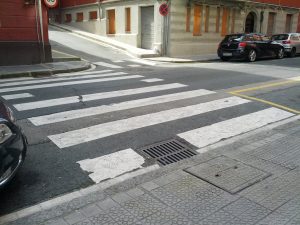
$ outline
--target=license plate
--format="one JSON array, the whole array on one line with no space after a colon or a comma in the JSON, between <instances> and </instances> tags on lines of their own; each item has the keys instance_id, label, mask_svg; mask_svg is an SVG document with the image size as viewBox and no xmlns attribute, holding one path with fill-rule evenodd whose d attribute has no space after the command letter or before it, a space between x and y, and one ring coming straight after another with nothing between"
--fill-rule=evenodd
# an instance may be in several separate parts
<instances>
[{"instance_id":1,"label":"license plate","mask_svg":"<svg viewBox=\"0 0 300 225\"><path fill-rule=\"evenodd\" d=\"M229 53L225 52L224 51L223 56L232 56L232 53Z\"/></svg>"}]
</instances>

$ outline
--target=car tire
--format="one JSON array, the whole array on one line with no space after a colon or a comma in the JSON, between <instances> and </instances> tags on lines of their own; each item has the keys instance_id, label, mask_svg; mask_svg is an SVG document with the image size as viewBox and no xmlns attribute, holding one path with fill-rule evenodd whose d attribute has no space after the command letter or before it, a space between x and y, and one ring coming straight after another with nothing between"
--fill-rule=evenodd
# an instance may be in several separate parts
<instances>
[{"instance_id":1,"label":"car tire","mask_svg":"<svg viewBox=\"0 0 300 225\"><path fill-rule=\"evenodd\" d=\"M247 58L249 62L255 62L257 57L256 51L253 49L251 49L248 54L248 57Z\"/></svg>"},{"instance_id":2,"label":"car tire","mask_svg":"<svg viewBox=\"0 0 300 225\"><path fill-rule=\"evenodd\" d=\"M279 59L285 58L284 57L284 48L280 48L277 52L276 54L276 58Z\"/></svg>"},{"instance_id":3,"label":"car tire","mask_svg":"<svg viewBox=\"0 0 300 225\"><path fill-rule=\"evenodd\" d=\"M295 57L296 55L296 50L294 47L288 55L288 57Z\"/></svg>"}]
</instances>

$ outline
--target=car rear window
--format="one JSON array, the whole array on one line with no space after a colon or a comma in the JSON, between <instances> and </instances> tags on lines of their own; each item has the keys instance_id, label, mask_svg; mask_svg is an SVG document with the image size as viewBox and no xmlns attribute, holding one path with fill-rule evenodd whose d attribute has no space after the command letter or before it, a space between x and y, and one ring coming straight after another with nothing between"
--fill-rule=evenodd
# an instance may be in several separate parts
<instances>
[{"instance_id":1,"label":"car rear window","mask_svg":"<svg viewBox=\"0 0 300 225\"><path fill-rule=\"evenodd\" d=\"M289 36L288 34L281 34L279 35L274 35L272 36L272 40L287 40Z\"/></svg>"},{"instance_id":2,"label":"car rear window","mask_svg":"<svg viewBox=\"0 0 300 225\"><path fill-rule=\"evenodd\" d=\"M238 35L229 35L225 36L224 41L235 41L233 40L237 41L240 41L242 37L242 35L240 34L236 34Z\"/></svg>"}]
</instances>

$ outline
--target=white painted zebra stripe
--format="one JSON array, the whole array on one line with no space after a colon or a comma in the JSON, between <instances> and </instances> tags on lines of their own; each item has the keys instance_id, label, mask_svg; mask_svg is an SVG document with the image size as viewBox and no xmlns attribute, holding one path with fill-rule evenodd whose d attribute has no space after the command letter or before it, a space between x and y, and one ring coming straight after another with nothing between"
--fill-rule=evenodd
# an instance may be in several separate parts
<instances>
[{"instance_id":1,"label":"white painted zebra stripe","mask_svg":"<svg viewBox=\"0 0 300 225\"><path fill-rule=\"evenodd\" d=\"M0 79L0 83L10 82L19 81L32 80L36 78L31 77L27 77L25 78L12 78L4 79Z\"/></svg>"},{"instance_id":2,"label":"white painted zebra stripe","mask_svg":"<svg viewBox=\"0 0 300 225\"><path fill-rule=\"evenodd\" d=\"M28 118L32 123L37 126L65 121L75 119L96 115L104 114L105 113L123 110L129 109L158 104L175 101L192 98L201 96L215 93L216 92L201 89L199 90L182 92L178 93L165 95L134 100L111 105L105 105L83 109L74 110L68 111L52 114L36 117Z\"/></svg>"},{"instance_id":3,"label":"white painted zebra stripe","mask_svg":"<svg viewBox=\"0 0 300 225\"><path fill-rule=\"evenodd\" d=\"M65 77L74 76L78 76L78 77L86 75L99 74L110 72L114 71L112 70L99 70L95 71L89 70L85 72L80 72L68 73L64 73L53 75L53 77Z\"/></svg>"},{"instance_id":4,"label":"white painted zebra stripe","mask_svg":"<svg viewBox=\"0 0 300 225\"><path fill-rule=\"evenodd\" d=\"M71 80L85 79L94 78L104 77L117 76L124 75L128 73L120 72L114 72L116 73L112 73L102 74L101 73L94 75L86 75L82 77L77 77L79 76L73 77L68 77L54 78L40 79L25 81L21 81L8 83L0 84L0 87L17 86L31 84L36 84L47 83L64 81Z\"/></svg>"},{"instance_id":5,"label":"white painted zebra stripe","mask_svg":"<svg viewBox=\"0 0 300 225\"><path fill-rule=\"evenodd\" d=\"M144 77L140 75L131 75L129 76L113 77L94 79L85 80L73 81L63 82L59 83L55 83L39 85L33 85L17 87L6 88L0 89L0 93L9 92L19 91L24 90L29 90L47 88L52 87L67 86L81 84L96 83L110 81L121 80L130 79L134 79ZM114 74L112 73L111 75L113 76Z\"/></svg>"},{"instance_id":6,"label":"white painted zebra stripe","mask_svg":"<svg viewBox=\"0 0 300 225\"><path fill-rule=\"evenodd\" d=\"M128 67L137 68L137 67L141 67L141 65L133 64L132 65L128 65Z\"/></svg>"},{"instance_id":7,"label":"white painted zebra stripe","mask_svg":"<svg viewBox=\"0 0 300 225\"><path fill-rule=\"evenodd\" d=\"M3 99L8 100L19 99L23 98L27 98L34 97L32 94L28 93L20 93L20 94L4 95L2 97Z\"/></svg>"},{"instance_id":8,"label":"white painted zebra stripe","mask_svg":"<svg viewBox=\"0 0 300 225\"><path fill-rule=\"evenodd\" d=\"M140 80L144 82L151 83L157 82L164 81L163 79L156 78L152 78L150 79L146 79Z\"/></svg>"},{"instance_id":9,"label":"white painted zebra stripe","mask_svg":"<svg viewBox=\"0 0 300 225\"><path fill-rule=\"evenodd\" d=\"M190 143L200 148L216 143L223 139L228 138L257 129L266 125L272 123L294 116L294 114L275 108L270 108L263 110L238 117L217 123L189 131L177 135ZM201 152L201 149L198 151Z\"/></svg>"},{"instance_id":10,"label":"white painted zebra stripe","mask_svg":"<svg viewBox=\"0 0 300 225\"><path fill-rule=\"evenodd\" d=\"M21 111L41 108L45 108L49 107L54 106L69 104L81 102L85 102L89 101L98 100L117 97L133 95L152 92L156 92L166 90L175 89L179 88L186 87L186 85L178 83L170 83L172 84L161 85L131 89L122 90L109 92L103 92L92 94L84 95L83 94L79 100L79 96L74 96L63 98L59 98L47 100L31 102L12 105L19 111Z\"/></svg>"},{"instance_id":11,"label":"white painted zebra stripe","mask_svg":"<svg viewBox=\"0 0 300 225\"><path fill-rule=\"evenodd\" d=\"M147 60L139 59L130 59L127 61L129 61L142 64L152 66L154 66L158 63L156 63L152 61L152 62Z\"/></svg>"},{"instance_id":12,"label":"white painted zebra stripe","mask_svg":"<svg viewBox=\"0 0 300 225\"><path fill-rule=\"evenodd\" d=\"M212 111L230 107L250 102L249 100L244 99L237 97L231 97L213 101L189 106L172 109L163 111L130 118L96 125L89 127L85 128L54 135L48 136L48 138L54 142L59 148L64 148L95 140L117 134L141 128L167 122L189 117Z\"/></svg>"},{"instance_id":13,"label":"white painted zebra stripe","mask_svg":"<svg viewBox=\"0 0 300 225\"><path fill-rule=\"evenodd\" d=\"M111 68L115 69L122 68L121 66L116 65L103 62L94 62L93 64L100 66Z\"/></svg>"},{"instance_id":14,"label":"white painted zebra stripe","mask_svg":"<svg viewBox=\"0 0 300 225\"><path fill-rule=\"evenodd\" d=\"M114 178L126 172L129 172L138 169L142 168L142 164L144 163L144 158L131 149L126 149L121 151L120 151L107 155L92 159L87 159L76 162L80 165L81 169L90 173L89 176L95 183L99 183L99 182L110 178Z\"/></svg>"}]
</instances>

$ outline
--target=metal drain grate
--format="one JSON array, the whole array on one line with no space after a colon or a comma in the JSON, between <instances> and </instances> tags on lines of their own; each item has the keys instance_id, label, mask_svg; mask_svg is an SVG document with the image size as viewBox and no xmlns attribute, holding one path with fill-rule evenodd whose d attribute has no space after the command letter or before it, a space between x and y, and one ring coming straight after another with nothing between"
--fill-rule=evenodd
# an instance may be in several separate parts
<instances>
[{"instance_id":1,"label":"metal drain grate","mask_svg":"<svg viewBox=\"0 0 300 225\"><path fill-rule=\"evenodd\" d=\"M167 165L184 159L189 158L197 154L197 153L193 151L193 150L182 143L174 139L166 141L164 141L153 145L147 146L139 150L146 158L148 158L156 160L159 164L163 165Z\"/></svg>"}]
</instances>

